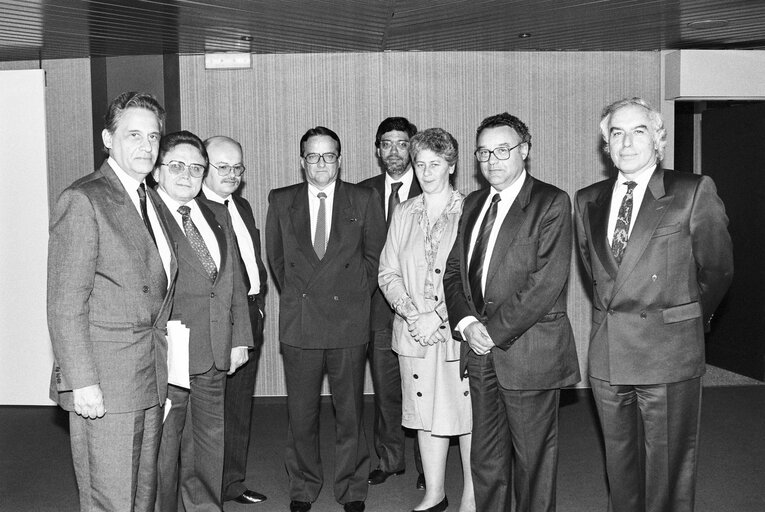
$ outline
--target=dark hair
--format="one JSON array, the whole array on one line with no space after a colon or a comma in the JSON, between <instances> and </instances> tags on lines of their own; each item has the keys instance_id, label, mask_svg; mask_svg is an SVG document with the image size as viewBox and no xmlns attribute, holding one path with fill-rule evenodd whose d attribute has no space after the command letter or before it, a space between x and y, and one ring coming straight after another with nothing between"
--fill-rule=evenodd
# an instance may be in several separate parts
<instances>
[{"instance_id":1,"label":"dark hair","mask_svg":"<svg viewBox=\"0 0 765 512\"><path fill-rule=\"evenodd\" d=\"M147 93L130 91L131 92L124 92L112 100L107 109L104 119L104 126L107 131L113 134L117 128L120 119L126 110L130 108L142 108L150 111L154 113L158 119L161 132L164 128L166 113L164 109L153 95Z\"/></svg>"},{"instance_id":2,"label":"dark hair","mask_svg":"<svg viewBox=\"0 0 765 512\"><path fill-rule=\"evenodd\" d=\"M529 149L531 148L531 135L525 123L518 118L506 112L503 113L487 117L480 124L476 133L476 140L485 129L507 126L513 129L521 138L521 142L526 143Z\"/></svg>"},{"instance_id":3,"label":"dark hair","mask_svg":"<svg viewBox=\"0 0 765 512\"><path fill-rule=\"evenodd\" d=\"M449 133L441 128L429 128L414 135L410 141L410 155L413 161L421 150L429 150L444 158L450 165L456 164L458 157L458 144L455 138Z\"/></svg>"},{"instance_id":4,"label":"dark hair","mask_svg":"<svg viewBox=\"0 0 765 512\"><path fill-rule=\"evenodd\" d=\"M411 139L417 132L417 127L413 124L403 117L389 117L382 121L377 130L375 141L375 147L379 147L382 135L391 131L397 131L406 132Z\"/></svg>"},{"instance_id":5,"label":"dark hair","mask_svg":"<svg viewBox=\"0 0 765 512\"><path fill-rule=\"evenodd\" d=\"M163 161L166 154L177 146L183 144L188 144L198 149L204 159L206 168L209 160L206 148L202 140L197 135L185 130L183 130L165 135L161 138L159 149L159 153L157 161L157 166Z\"/></svg>"},{"instance_id":6,"label":"dark hair","mask_svg":"<svg viewBox=\"0 0 765 512\"><path fill-rule=\"evenodd\" d=\"M300 142L300 151L301 157L303 154L303 148L304 144L310 137L317 136L328 136L336 142L338 155L341 153L341 145L339 137L335 132L328 128L321 126L317 126L310 129L301 137Z\"/></svg>"}]
</instances>

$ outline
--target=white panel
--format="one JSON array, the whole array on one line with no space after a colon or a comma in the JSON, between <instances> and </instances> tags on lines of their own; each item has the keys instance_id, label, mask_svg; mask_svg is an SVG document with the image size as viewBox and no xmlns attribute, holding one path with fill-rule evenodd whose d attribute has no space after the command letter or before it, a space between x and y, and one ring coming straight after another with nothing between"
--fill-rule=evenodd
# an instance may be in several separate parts
<instances>
[{"instance_id":1,"label":"white panel","mask_svg":"<svg viewBox=\"0 0 765 512\"><path fill-rule=\"evenodd\" d=\"M765 51L745 50L679 50L665 55L666 74L665 89L665 99L706 99L710 100L733 99L758 99L765 98Z\"/></svg>"},{"instance_id":2,"label":"white panel","mask_svg":"<svg viewBox=\"0 0 765 512\"><path fill-rule=\"evenodd\" d=\"M0 165L3 177L0 195L0 290L0 405L49 405L48 386L53 359L46 322L46 278L48 223L48 206L45 98L45 74L43 70L19 70L15 71L0 71Z\"/></svg>"}]
</instances>

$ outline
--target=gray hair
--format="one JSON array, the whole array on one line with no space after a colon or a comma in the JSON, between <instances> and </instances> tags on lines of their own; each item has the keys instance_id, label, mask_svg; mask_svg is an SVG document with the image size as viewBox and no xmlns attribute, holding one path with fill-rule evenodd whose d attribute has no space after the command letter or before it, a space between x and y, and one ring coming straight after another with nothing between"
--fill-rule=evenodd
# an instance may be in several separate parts
<instances>
[{"instance_id":1,"label":"gray hair","mask_svg":"<svg viewBox=\"0 0 765 512\"><path fill-rule=\"evenodd\" d=\"M605 153L609 153L609 127L612 115L617 111L628 106L637 106L645 109L651 122L654 133L654 138L656 146L656 154L659 161L663 159L667 142L667 133L664 127L663 115L644 99L639 97L634 97L623 99L615 102L604 108L601 115L600 128L602 137L605 143L603 148Z\"/></svg>"}]
</instances>

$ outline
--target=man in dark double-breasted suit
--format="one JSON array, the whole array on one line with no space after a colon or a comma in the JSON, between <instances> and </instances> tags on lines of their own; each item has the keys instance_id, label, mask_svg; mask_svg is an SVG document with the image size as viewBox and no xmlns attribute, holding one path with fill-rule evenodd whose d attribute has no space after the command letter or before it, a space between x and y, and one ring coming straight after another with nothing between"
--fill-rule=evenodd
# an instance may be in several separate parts
<instances>
[{"instance_id":1,"label":"man in dark double-breasted suit","mask_svg":"<svg viewBox=\"0 0 765 512\"><path fill-rule=\"evenodd\" d=\"M711 178L663 169L660 165L667 139L661 115L639 97L619 101L605 108L600 125L606 149L619 172L617 177L599 182L577 192L575 207L578 251L592 286L593 309L589 351L589 376L604 436L611 511L616 512L688 512L693 511L701 397L701 377L705 371L704 333L733 276L732 250L725 211Z\"/></svg>"},{"instance_id":2,"label":"man in dark double-breasted suit","mask_svg":"<svg viewBox=\"0 0 765 512\"><path fill-rule=\"evenodd\" d=\"M514 116L504 113L485 119L478 128L475 153L482 173L492 187L471 194L465 199L458 235L448 260L444 278L446 300L451 326L464 341L461 360L469 379L473 410L471 461L477 511L504 511L510 509L512 488L518 512L555 510L557 459L558 408L560 388L579 381L579 370L573 335L566 310L572 234L570 202L566 193L529 175L524 168L532 139L525 124Z\"/></svg>"},{"instance_id":3,"label":"man in dark double-breasted suit","mask_svg":"<svg viewBox=\"0 0 765 512\"><path fill-rule=\"evenodd\" d=\"M285 460L290 482L291 512L306 512L317 497L323 482L319 445L319 412L321 387L325 368L328 375L335 408L336 430L334 496L347 512L364 511L368 484L369 458L362 418L363 392L366 346L368 340L371 296L377 286L378 261L384 240L384 221L378 198L373 190L337 180L341 161L339 137L326 127L316 127L305 133L300 142L301 164L307 182L274 190L270 193L266 232L267 255L280 295L279 331L288 396L289 431Z\"/></svg>"}]
</instances>

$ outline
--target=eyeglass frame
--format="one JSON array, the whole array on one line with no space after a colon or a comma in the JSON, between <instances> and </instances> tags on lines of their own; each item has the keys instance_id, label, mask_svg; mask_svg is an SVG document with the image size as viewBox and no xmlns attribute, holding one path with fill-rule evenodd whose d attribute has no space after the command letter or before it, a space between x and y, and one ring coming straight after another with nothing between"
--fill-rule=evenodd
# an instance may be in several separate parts
<instances>
[{"instance_id":1,"label":"eyeglass frame","mask_svg":"<svg viewBox=\"0 0 765 512\"><path fill-rule=\"evenodd\" d=\"M527 142L528 141L522 141L512 147L508 148L504 146L499 146L493 149L495 150L483 149L477 149L473 152L476 158L480 163L485 163L489 161L492 155L494 155L496 159L502 161L510 159L510 155L514 149ZM499 149L504 149L508 151L507 157L502 158L494 152ZM486 160L482 160L478 155L479 152L484 152L484 151L488 153Z\"/></svg>"},{"instance_id":2,"label":"eyeglass frame","mask_svg":"<svg viewBox=\"0 0 765 512\"><path fill-rule=\"evenodd\" d=\"M337 163L339 158L339 154L329 152L320 154L318 153L309 153L301 157L309 164L313 165L318 164L320 160L322 160L329 165ZM328 162L325 155L331 155L334 157L334 161ZM313 156L316 156L314 163L308 158Z\"/></svg>"},{"instance_id":3,"label":"eyeglass frame","mask_svg":"<svg viewBox=\"0 0 765 512\"><path fill-rule=\"evenodd\" d=\"M394 140L384 139L379 142L379 146L381 150L390 150L394 146L401 151L408 151L412 143L408 140ZM384 147L387 145L389 147Z\"/></svg>"},{"instance_id":4,"label":"eyeglass frame","mask_svg":"<svg viewBox=\"0 0 765 512\"><path fill-rule=\"evenodd\" d=\"M166 166L170 170L171 174L176 175L180 175L185 172L188 172L191 177L196 178L202 178L207 170L206 166L199 164L191 163L193 164L187 164L183 162L174 160L168 162L164 162L159 165ZM174 171L171 164L177 164L183 167L178 171ZM201 172L197 175L191 170L193 165L194 168L201 168Z\"/></svg>"},{"instance_id":5,"label":"eyeglass frame","mask_svg":"<svg viewBox=\"0 0 765 512\"><path fill-rule=\"evenodd\" d=\"M209 165L215 168L218 175L224 178L230 174L233 169L235 176L239 177L243 175L247 168L242 164L237 164L233 165L224 163L219 166L210 162ZM223 173L223 168L227 168L229 169L228 172ZM238 168L241 172L236 172Z\"/></svg>"}]
</instances>

